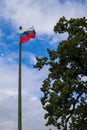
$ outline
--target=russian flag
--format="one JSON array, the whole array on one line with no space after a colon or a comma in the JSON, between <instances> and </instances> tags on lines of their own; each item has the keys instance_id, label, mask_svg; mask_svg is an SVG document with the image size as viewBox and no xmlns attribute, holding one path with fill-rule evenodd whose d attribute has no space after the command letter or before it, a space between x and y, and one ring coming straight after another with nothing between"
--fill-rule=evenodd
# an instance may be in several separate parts
<instances>
[{"instance_id":1,"label":"russian flag","mask_svg":"<svg viewBox=\"0 0 87 130\"><path fill-rule=\"evenodd\" d=\"M32 27L26 30L22 30L22 27L20 27L20 44L25 42L31 39L31 38L35 38L36 34L35 29Z\"/></svg>"}]
</instances>

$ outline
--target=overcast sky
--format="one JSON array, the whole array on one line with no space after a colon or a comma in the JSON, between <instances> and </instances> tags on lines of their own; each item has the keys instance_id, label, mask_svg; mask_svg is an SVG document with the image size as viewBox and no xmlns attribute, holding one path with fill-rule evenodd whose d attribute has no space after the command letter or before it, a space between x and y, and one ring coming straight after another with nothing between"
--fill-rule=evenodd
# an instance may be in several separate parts
<instances>
[{"instance_id":1,"label":"overcast sky","mask_svg":"<svg viewBox=\"0 0 87 130\"><path fill-rule=\"evenodd\" d=\"M54 26L58 21L60 17L65 16L68 20L72 17L74 18L87 17L87 0L1 0L0 3L0 130L17 130L17 106L18 100L17 102L18 90L18 58L19 36L20 38L19 31L19 26L22 26L25 30L33 25L34 25L36 32L36 38L31 40L27 42L22 45L22 106L23 126L23 130L48 130L52 128L52 130L57 130L54 128L50 127L49 128L45 126L44 114L45 112L42 107L40 100L42 93L40 89L42 82L46 77L48 73L47 67L46 66L43 70L39 71L33 68L33 66L36 62L35 56L43 57L41 56L47 56L47 52L46 50L47 48L54 49L57 47L59 42L67 37L66 35L62 35L56 34L52 31Z\"/></svg>"}]
</instances>

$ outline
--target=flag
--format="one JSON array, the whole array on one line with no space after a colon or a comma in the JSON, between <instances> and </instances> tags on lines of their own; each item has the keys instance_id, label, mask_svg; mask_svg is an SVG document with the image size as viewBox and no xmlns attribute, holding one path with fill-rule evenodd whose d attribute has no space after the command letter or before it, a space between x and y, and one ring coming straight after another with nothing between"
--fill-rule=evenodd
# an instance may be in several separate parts
<instances>
[{"instance_id":1,"label":"flag","mask_svg":"<svg viewBox=\"0 0 87 130\"><path fill-rule=\"evenodd\" d=\"M36 34L34 27L32 27L26 30L23 30L21 26L20 28L20 44L25 42L31 39L31 38L35 38Z\"/></svg>"}]
</instances>

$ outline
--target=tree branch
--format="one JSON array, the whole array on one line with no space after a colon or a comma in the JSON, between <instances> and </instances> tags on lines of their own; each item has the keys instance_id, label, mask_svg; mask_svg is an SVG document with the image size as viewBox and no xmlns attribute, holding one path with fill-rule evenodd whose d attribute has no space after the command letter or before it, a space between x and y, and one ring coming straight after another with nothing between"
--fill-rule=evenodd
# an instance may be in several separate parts
<instances>
[{"instance_id":1,"label":"tree branch","mask_svg":"<svg viewBox=\"0 0 87 130\"><path fill-rule=\"evenodd\" d=\"M75 109L75 106L79 98L80 98L83 93L82 91L77 97L77 98L73 104L73 109L69 112L71 112L67 119L66 120L66 125L67 123L71 117Z\"/></svg>"}]
</instances>

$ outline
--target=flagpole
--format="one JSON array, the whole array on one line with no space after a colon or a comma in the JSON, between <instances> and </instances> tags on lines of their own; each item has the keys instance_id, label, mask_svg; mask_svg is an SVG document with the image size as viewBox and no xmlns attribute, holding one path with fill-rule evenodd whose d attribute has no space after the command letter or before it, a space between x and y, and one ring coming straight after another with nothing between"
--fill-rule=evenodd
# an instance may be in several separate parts
<instances>
[{"instance_id":1,"label":"flagpole","mask_svg":"<svg viewBox=\"0 0 87 130\"><path fill-rule=\"evenodd\" d=\"M22 68L21 65L22 64L21 61L22 61L22 43L28 41L30 38L35 38L36 34L35 30L33 29L33 31L30 30L30 31L27 32L27 33L25 33L24 37L22 37L21 41L19 42L19 71L18 71L18 130L22 130L22 85L21 85L21 75L22 73L21 73L21 69ZM19 28L20 29L20 32L22 30L22 27L21 26ZM25 35L27 34L28 36ZM28 34L28 33L30 33ZM26 32L26 31L25 32ZM29 35L30 34L30 35ZM32 35L31 35L32 34Z\"/></svg>"},{"instance_id":2,"label":"flagpole","mask_svg":"<svg viewBox=\"0 0 87 130\"><path fill-rule=\"evenodd\" d=\"M22 95L21 90L22 92L21 87L21 68L22 54L22 45L19 41L19 70L18 74L19 72L18 83L18 130L22 130ZM23 27L19 27L20 31L22 28Z\"/></svg>"}]
</instances>

